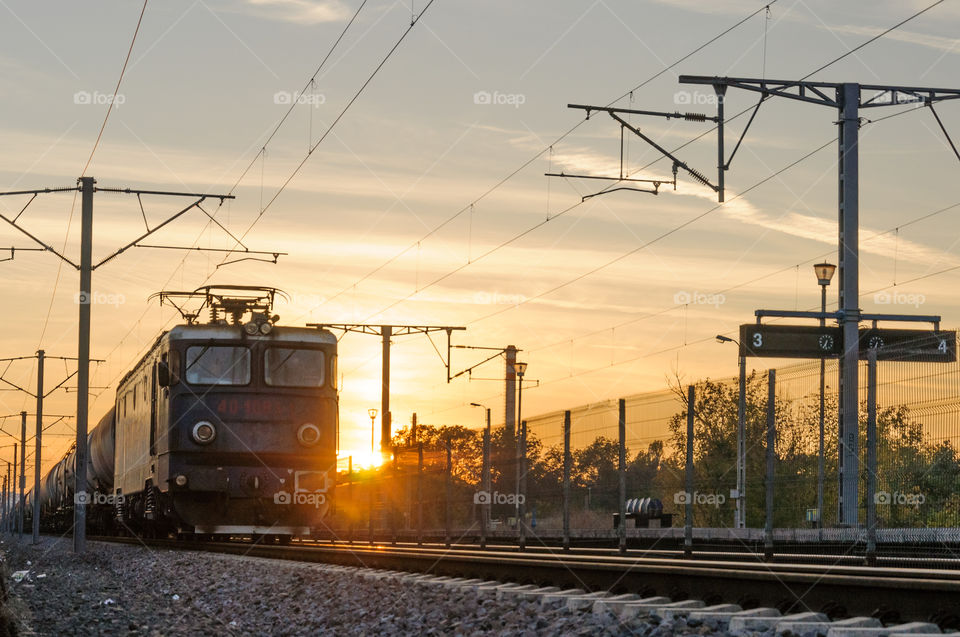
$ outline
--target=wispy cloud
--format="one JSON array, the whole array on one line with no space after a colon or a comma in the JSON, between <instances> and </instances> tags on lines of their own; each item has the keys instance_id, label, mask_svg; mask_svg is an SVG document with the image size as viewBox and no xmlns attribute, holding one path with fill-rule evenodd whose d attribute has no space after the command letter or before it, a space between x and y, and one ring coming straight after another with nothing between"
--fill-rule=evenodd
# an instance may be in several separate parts
<instances>
[{"instance_id":1,"label":"wispy cloud","mask_svg":"<svg viewBox=\"0 0 960 637\"><path fill-rule=\"evenodd\" d=\"M244 11L265 19L306 24L314 24L344 20L348 14L343 3L338 0L247 0L244 4Z\"/></svg>"},{"instance_id":2,"label":"wispy cloud","mask_svg":"<svg viewBox=\"0 0 960 637\"><path fill-rule=\"evenodd\" d=\"M944 52L960 54L960 39L921 33L899 29L884 35L886 39L922 46ZM877 27L867 27L851 25L829 26L831 32L872 37L882 32L884 29ZM820 27L826 29L828 27Z\"/></svg>"}]
</instances>

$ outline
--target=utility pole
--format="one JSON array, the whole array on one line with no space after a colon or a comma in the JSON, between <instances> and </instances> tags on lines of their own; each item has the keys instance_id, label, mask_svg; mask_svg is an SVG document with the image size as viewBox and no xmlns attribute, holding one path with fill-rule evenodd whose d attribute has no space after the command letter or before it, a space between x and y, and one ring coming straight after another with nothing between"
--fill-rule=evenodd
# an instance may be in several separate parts
<instances>
[{"instance_id":1,"label":"utility pole","mask_svg":"<svg viewBox=\"0 0 960 637\"><path fill-rule=\"evenodd\" d=\"M390 350L391 344L392 326L386 325L381 328L382 344L382 360L381 409L381 449L386 448L390 440L392 428L392 415L390 411L389 389L390 385Z\"/></svg>"},{"instance_id":2,"label":"utility pole","mask_svg":"<svg viewBox=\"0 0 960 637\"><path fill-rule=\"evenodd\" d=\"M50 358L66 361L73 361L79 359L71 357L47 357L44 350L38 350L35 355L9 358L0 358L0 362L13 362L33 359L37 359L37 389L35 394L27 389L8 380L0 374L0 381L36 399L36 423L34 477L34 494L39 494L40 486L42 463L43 402L45 398L65 385L73 376L78 375L79 369L69 374L48 391L44 392L45 372L45 359ZM40 512L39 497L34 497L32 504L32 536L34 545L39 543L39 520ZM25 431L21 437L21 455L25 455ZM91 362L104 362L100 359L92 359ZM55 416L60 420L68 416Z\"/></svg>"},{"instance_id":3,"label":"utility pole","mask_svg":"<svg viewBox=\"0 0 960 637\"><path fill-rule=\"evenodd\" d=\"M455 349L485 350L495 352L494 354L475 364L455 374L448 374L448 382L463 375L467 374L471 380L490 380L500 382L505 382L504 425L511 441L516 440L517 432L516 426L517 410L516 394L517 388L517 375L515 366L519 349L512 345L504 347L495 347L460 345L455 345ZM478 379L473 376L473 371L479 367L501 356L505 358L505 375L501 378L482 378Z\"/></svg>"},{"instance_id":4,"label":"utility pole","mask_svg":"<svg viewBox=\"0 0 960 637\"><path fill-rule=\"evenodd\" d=\"M35 457L34 461L35 469L35 483L33 491L32 534L32 541L34 545L39 544L39 524L40 510L39 499L41 475L41 454L42 442L43 394L44 361L45 353L42 349L37 351L38 367L38 382L36 396L37 403L36 412Z\"/></svg>"},{"instance_id":5,"label":"utility pole","mask_svg":"<svg viewBox=\"0 0 960 637\"><path fill-rule=\"evenodd\" d=\"M95 178L81 175L75 187L2 192L0 196L15 195L33 195L19 214L12 219L0 213L0 219L5 221L47 251L51 252L78 271L80 275L77 302L79 306L78 329L78 377L76 427L76 455L73 548L78 554L85 550L86 503L78 495L86 489L87 437L89 389L90 338L93 271L133 247L179 248L175 246L143 245L141 241L196 207L211 219L215 219L200 205L209 198L217 198L221 204L233 195L137 190L126 188L97 188ZM189 197L196 200L151 229L144 216L147 231L94 265L92 258L93 230L93 196L95 192L109 192L136 195L142 206L142 195ZM39 194L79 192L81 196L81 229L80 262L76 263L17 224L19 218ZM274 262L281 253L266 253L250 250L237 239L245 254L273 254ZM202 250L233 253L241 250L224 250L203 248Z\"/></svg>"},{"instance_id":6,"label":"utility pole","mask_svg":"<svg viewBox=\"0 0 960 637\"><path fill-rule=\"evenodd\" d=\"M19 481L19 503L18 532L22 540L25 509L25 496L26 474L25 460L26 438L26 428L27 412L22 410L21 415L20 472Z\"/></svg>"},{"instance_id":7,"label":"utility pole","mask_svg":"<svg viewBox=\"0 0 960 637\"><path fill-rule=\"evenodd\" d=\"M93 192L95 181L92 177L80 177L82 204L80 262L78 342L78 375L76 431L73 549L78 553L84 552L86 544L86 498L80 495L86 490L87 440L87 427L89 396L89 374L91 303L93 208Z\"/></svg>"},{"instance_id":8,"label":"utility pole","mask_svg":"<svg viewBox=\"0 0 960 637\"><path fill-rule=\"evenodd\" d=\"M17 461L18 443L14 443L13 481L10 482L11 487L10 492L11 510L16 511L16 484L15 484L17 473ZM16 533L16 516L12 515L10 523L10 531L11 535Z\"/></svg>"},{"instance_id":9,"label":"utility pole","mask_svg":"<svg viewBox=\"0 0 960 637\"><path fill-rule=\"evenodd\" d=\"M390 353L391 337L398 336L416 334L428 335L432 332L444 331L447 335L447 357L444 363L447 369L448 383L450 379L450 363L451 333L455 330L465 330L465 327L439 326L385 325L308 323L307 326L319 329L335 329L344 331L375 335L381 337L382 343L381 425L381 453L386 454L391 447L390 443L392 428L392 418L390 410Z\"/></svg>"},{"instance_id":10,"label":"utility pole","mask_svg":"<svg viewBox=\"0 0 960 637\"><path fill-rule=\"evenodd\" d=\"M512 345L508 345L505 351L506 356L505 381L505 410L504 421L506 429L509 433L509 440L515 440L516 424L516 374L515 365L517 361L517 348Z\"/></svg>"},{"instance_id":11,"label":"utility pole","mask_svg":"<svg viewBox=\"0 0 960 637\"><path fill-rule=\"evenodd\" d=\"M843 350L839 358L840 371L839 430L839 523L846 526L858 526L859 433L858 428L858 362L860 357L859 324L862 319L859 304L859 196L858 132L860 125L859 109L910 104L922 104L929 108L940 123L933 106L936 102L960 98L960 89L945 89L851 83L838 83L681 75L678 82L685 84L712 85L718 96L724 97L729 87L760 93L764 98L781 97L833 108L838 114L838 147L839 159L838 212L839 299L837 319L840 326ZM718 136L723 139L724 121L718 117ZM729 168L730 162L721 158L720 175ZM749 122L739 138L741 142L749 128Z\"/></svg>"}]
</instances>

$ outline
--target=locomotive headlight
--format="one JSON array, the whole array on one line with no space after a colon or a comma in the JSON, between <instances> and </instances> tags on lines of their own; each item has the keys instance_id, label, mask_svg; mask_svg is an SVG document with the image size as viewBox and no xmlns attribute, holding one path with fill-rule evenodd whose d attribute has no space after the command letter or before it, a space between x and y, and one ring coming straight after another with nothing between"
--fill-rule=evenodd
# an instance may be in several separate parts
<instances>
[{"instance_id":1,"label":"locomotive headlight","mask_svg":"<svg viewBox=\"0 0 960 637\"><path fill-rule=\"evenodd\" d=\"M268 322L264 322L259 325L259 331L262 335L266 335L270 334L273 328L272 324Z\"/></svg>"},{"instance_id":2,"label":"locomotive headlight","mask_svg":"<svg viewBox=\"0 0 960 637\"><path fill-rule=\"evenodd\" d=\"M188 479L186 475L180 474L176 476L175 481L176 485L180 487L184 487L187 485Z\"/></svg>"},{"instance_id":3,"label":"locomotive headlight","mask_svg":"<svg viewBox=\"0 0 960 637\"><path fill-rule=\"evenodd\" d=\"M194 426L192 430L192 437L195 442L199 444L208 444L216 438L216 430L213 424L208 421L199 421Z\"/></svg>"},{"instance_id":4,"label":"locomotive headlight","mask_svg":"<svg viewBox=\"0 0 960 637\"><path fill-rule=\"evenodd\" d=\"M253 336L259 334L260 329L258 325L254 322L249 322L243 325L244 332L248 335Z\"/></svg>"},{"instance_id":5,"label":"locomotive headlight","mask_svg":"<svg viewBox=\"0 0 960 637\"><path fill-rule=\"evenodd\" d=\"M300 443L305 446L315 446L320 440L320 431L318 427L311 423L304 424L298 429L297 436Z\"/></svg>"}]
</instances>

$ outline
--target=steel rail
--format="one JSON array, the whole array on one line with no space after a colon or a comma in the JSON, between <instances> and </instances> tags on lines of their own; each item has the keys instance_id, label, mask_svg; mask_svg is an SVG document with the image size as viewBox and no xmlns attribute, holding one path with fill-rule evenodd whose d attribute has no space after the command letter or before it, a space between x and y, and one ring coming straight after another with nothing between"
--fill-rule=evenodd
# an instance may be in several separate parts
<instances>
[{"instance_id":1,"label":"steel rail","mask_svg":"<svg viewBox=\"0 0 960 637\"><path fill-rule=\"evenodd\" d=\"M692 560L611 555L603 556L570 553L538 554L491 550L451 550L445 547L394 547L387 544L299 544L279 545L245 542L189 542L126 537L95 539L134 545L360 567L421 572L440 576L463 576L575 588L668 595L673 598L720 599L776 607L790 611L837 608L837 601L849 615L869 615L881 608L898 611L902 619L926 620L936 614L954 610L960 594L960 571L929 569L775 563L755 561L736 562L704 559Z\"/></svg>"}]
</instances>

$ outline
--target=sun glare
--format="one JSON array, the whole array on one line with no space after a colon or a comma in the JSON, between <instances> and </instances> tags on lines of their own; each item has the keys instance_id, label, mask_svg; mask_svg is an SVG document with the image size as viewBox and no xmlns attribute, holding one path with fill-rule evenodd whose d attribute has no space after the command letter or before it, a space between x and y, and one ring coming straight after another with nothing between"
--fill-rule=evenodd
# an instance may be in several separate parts
<instances>
[{"instance_id":1,"label":"sun glare","mask_svg":"<svg viewBox=\"0 0 960 637\"><path fill-rule=\"evenodd\" d=\"M378 451L373 453L369 450L357 450L353 451L347 450L342 450L338 463L340 470L346 470L350 462L347 458L352 458L352 466L354 470L376 468L382 465L385 460L384 456Z\"/></svg>"}]
</instances>

